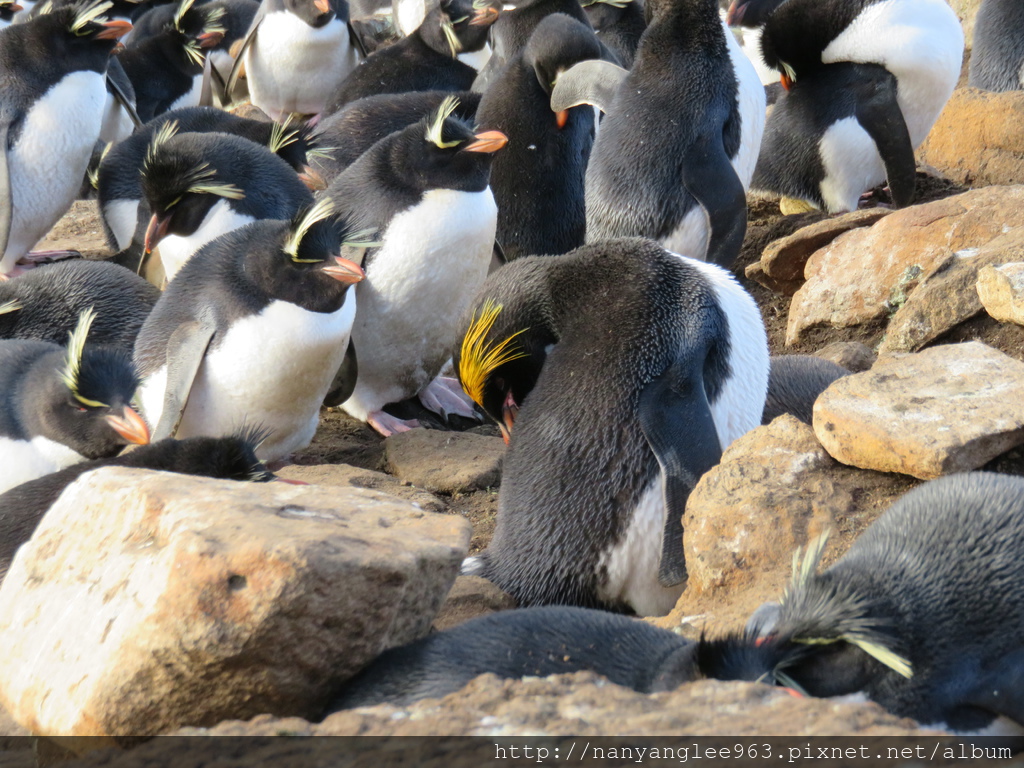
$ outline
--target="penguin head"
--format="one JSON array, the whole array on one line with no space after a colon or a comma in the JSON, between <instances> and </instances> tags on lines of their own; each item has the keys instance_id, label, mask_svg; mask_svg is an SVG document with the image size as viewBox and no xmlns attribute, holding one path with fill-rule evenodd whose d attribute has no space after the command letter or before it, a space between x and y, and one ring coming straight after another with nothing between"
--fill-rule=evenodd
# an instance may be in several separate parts
<instances>
[{"instance_id":1,"label":"penguin head","mask_svg":"<svg viewBox=\"0 0 1024 768\"><path fill-rule=\"evenodd\" d=\"M487 42L490 27L499 17L501 6L496 0L441 0L440 4L430 10L417 30L417 34L435 51L454 58L463 53L469 53L481 50Z\"/></svg>"},{"instance_id":2,"label":"penguin head","mask_svg":"<svg viewBox=\"0 0 1024 768\"><path fill-rule=\"evenodd\" d=\"M39 411L43 434L53 437L88 459L106 458L117 454L129 443L142 445L149 442L149 429L130 402L139 383L137 374L128 353L120 349L106 347L90 348L85 345L95 315L91 308L82 313L75 329L70 335L66 350L53 377L48 378L42 395L47 406Z\"/></svg>"},{"instance_id":3,"label":"penguin head","mask_svg":"<svg viewBox=\"0 0 1024 768\"><path fill-rule=\"evenodd\" d=\"M523 54L523 62L533 69L541 87L549 97L560 75L580 61L602 58L602 47L594 31L566 14L556 13L545 17L531 35ZM562 110L554 114L558 128L564 128L568 120L569 110ZM607 0L618 3L625 0Z\"/></svg>"},{"instance_id":4,"label":"penguin head","mask_svg":"<svg viewBox=\"0 0 1024 768\"><path fill-rule=\"evenodd\" d=\"M216 437L194 437L181 440L170 438L158 442L134 453L140 464L148 468L186 474L239 481L264 482L275 480L274 476L256 456L256 451L266 435L265 431L258 428L249 428L235 435Z\"/></svg>"},{"instance_id":5,"label":"penguin head","mask_svg":"<svg viewBox=\"0 0 1024 768\"><path fill-rule=\"evenodd\" d=\"M301 181L311 190L318 191L327 188L326 180L310 164L317 158L331 159L331 150L320 146L320 133L307 123L296 123L290 113L284 119L273 124L269 140L267 144L268 149L289 164L298 174Z\"/></svg>"},{"instance_id":6,"label":"penguin head","mask_svg":"<svg viewBox=\"0 0 1024 768\"><path fill-rule=\"evenodd\" d=\"M771 14L784 0L732 0L728 7L726 22L731 27L740 27L755 28L763 25Z\"/></svg>"},{"instance_id":7,"label":"penguin head","mask_svg":"<svg viewBox=\"0 0 1024 768\"><path fill-rule=\"evenodd\" d=\"M45 54L47 58L70 63L69 69L89 69L102 73L106 72L109 57L119 45L119 39L132 29L132 24L123 20L111 20L105 15L111 8L111 2L90 2L86 0L75 4L57 7L49 2L37 7L38 14L24 24L11 27L5 34L27 35L39 35L45 39Z\"/></svg>"},{"instance_id":8,"label":"penguin head","mask_svg":"<svg viewBox=\"0 0 1024 768\"><path fill-rule=\"evenodd\" d=\"M470 125L452 114L458 105L458 98L447 96L437 109L422 120L392 135L389 151L391 168L412 188L423 192L433 189L449 189L470 192L480 192L488 187L493 153L502 148L507 142L507 137L499 131L491 131L475 134Z\"/></svg>"},{"instance_id":9,"label":"penguin head","mask_svg":"<svg viewBox=\"0 0 1024 768\"><path fill-rule=\"evenodd\" d=\"M284 0L284 9L302 20L311 27L318 29L325 26L336 18L347 23L348 19L348 6L344 1L334 0Z\"/></svg>"},{"instance_id":10,"label":"penguin head","mask_svg":"<svg viewBox=\"0 0 1024 768\"><path fill-rule=\"evenodd\" d=\"M18 314L23 308L22 302L16 298L5 298L0 294L0 339L9 338L14 338L14 330L18 323ZM13 287L11 281L5 281L0 284L0 288L7 287Z\"/></svg>"},{"instance_id":11,"label":"penguin head","mask_svg":"<svg viewBox=\"0 0 1024 768\"><path fill-rule=\"evenodd\" d=\"M196 231L212 207L221 199L239 200L245 197L244 192L234 185L224 182L218 175L218 171L205 156L201 146L194 146L187 133L177 137L178 121L168 121L155 133L146 154L141 171L143 191L153 214L146 231L144 244L145 252L150 253L163 237L169 234L188 236Z\"/></svg>"},{"instance_id":12,"label":"penguin head","mask_svg":"<svg viewBox=\"0 0 1024 768\"><path fill-rule=\"evenodd\" d=\"M8 23L12 22L15 14L23 10L22 6L13 0L0 0L0 20Z\"/></svg>"},{"instance_id":13,"label":"penguin head","mask_svg":"<svg viewBox=\"0 0 1024 768\"><path fill-rule=\"evenodd\" d=\"M224 7L209 5L196 5L196 0L179 0L170 21L165 25L160 36L160 44L169 60L179 62L183 71L194 72L201 71L205 62L206 50L214 47L221 43L226 31L223 22L226 11Z\"/></svg>"}]
</instances>

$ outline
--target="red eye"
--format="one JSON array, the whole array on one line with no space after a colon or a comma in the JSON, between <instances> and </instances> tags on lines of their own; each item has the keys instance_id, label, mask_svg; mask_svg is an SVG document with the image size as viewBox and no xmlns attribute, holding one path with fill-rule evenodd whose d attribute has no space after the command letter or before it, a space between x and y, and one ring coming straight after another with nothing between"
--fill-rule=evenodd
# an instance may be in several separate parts
<instances>
[{"instance_id":1,"label":"red eye","mask_svg":"<svg viewBox=\"0 0 1024 768\"><path fill-rule=\"evenodd\" d=\"M75 409L79 412L86 412L87 410L87 408L83 407L78 407Z\"/></svg>"}]
</instances>

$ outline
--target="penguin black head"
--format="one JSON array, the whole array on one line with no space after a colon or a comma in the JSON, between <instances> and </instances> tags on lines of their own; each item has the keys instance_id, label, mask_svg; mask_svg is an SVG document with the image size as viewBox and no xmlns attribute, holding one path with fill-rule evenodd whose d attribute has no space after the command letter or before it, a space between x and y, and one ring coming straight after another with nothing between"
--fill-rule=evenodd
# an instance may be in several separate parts
<instances>
[{"instance_id":1,"label":"penguin black head","mask_svg":"<svg viewBox=\"0 0 1024 768\"><path fill-rule=\"evenodd\" d=\"M286 10L302 20L312 28L321 28L325 26L337 17L343 21L347 22L347 4L341 4L327 0L284 0L283 4ZM339 13L338 5L344 5L344 9Z\"/></svg>"},{"instance_id":2,"label":"penguin black head","mask_svg":"<svg viewBox=\"0 0 1024 768\"><path fill-rule=\"evenodd\" d=\"M106 72L109 56L117 47L119 38L131 30L132 26L129 22L121 20L110 20L105 15L112 7L111 2L81 2L61 7L43 6L38 15L24 24L7 28L8 41L16 39L13 35L28 38L38 36L44 46L42 51L48 59L73 62L74 68L91 70L102 73Z\"/></svg>"},{"instance_id":3,"label":"penguin black head","mask_svg":"<svg viewBox=\"0 0 1024 768\"><path fill-rule=\"evenodd\" d=\"M238 200L246 196L242 190L219 179L217 170L204 155L200 147L192 146L188 134L177 137L178 121L171 121L164 124L155 134L147 152L141 171L143 191L153 212L145 236L144 247L147 254L168 234L187 236L195 232L216 202L222 198Z\"/></svg>"},{"instance_id":4,"label":"penguin black head","mask_svg":"<svg viewBox=\"0 0 1024 768\"><path fill-rule=\"evenodd\" d=\"M13 21L14 15L24 9L14 0L0 0L0 20L9 23Z\"/></svg>"},{"instance_id":5,"label":"penguin black head","mask_svg":"<svg viewBox=\"0 0 1024 768\"><path fill-rule=\"evenodd\" d=\"M498 19L501 5L490 0L441 0L440 4L429 11L417 32L431 48L453 58L462 53L476 52L482 49L487 42L490 26Z\"/></svg>"},{"instance_id":6,"label":"penguin black head","mask_svg":"<svg viewBox=\"0 0 1024 768\"><path fill-rule=\"evenodd\" d=\"M48 378L39 395L47 405L37 410L41 424L40 434L59 436L61 442L88 459L105 458L119 453L127 443L148 444L149 432L146 424L130 404L138 384L138 378L130 356L126 351L108 347L86 348L86 340L95 315L91 309L82 313L76 328L70 335L62 364L55 376Z\"/></svg>"},{"instance_id":7,"label":"penguin black head","mask_svg":"<svg viewBox=\"0 0 1024 768\"><path fill-rule=\"evenodd\" d=\"M201 69L205 62L206 50L216 46L224 39L225 29L223 22L225 8L195 4L195 0L179 0L170 23L166 24L160 36L162 45L170 61L180 60L185 69L193 70L197 67Z\"/></svg>"},{"instance_id":8,"label":"penguin black head","mask_svg":"<svg viewBox=\"0 0 1024 768\"><path fill-rule=\"evenodd\" d=\"M488 186L492 155L507 143L507 137L499 131L491 131L475 134L468 124L452 115L458 104L458 98L448 96L432 114L392 136L393 141L390 150L390 165L412 188L421 190L448 189L471 192L483 191Z\"/></svg>"},{"instance_id":9,"label":"penguin black head","mask_svg":"<svg viewBox=\"0 0 1024 768\"><path fill-rule=\"evenodd\" d=\"M332 159L331 149L321 147L321 137L316 128L307 123L295 124L290 114L283 119L273 124L267 145L268 149L289 164L298 173L299 177L308 188L315 191L325 189L327 185L321 174L309 164L316 157Z\"/></svg>"},{"instance_id":10,"label":"penguin black head","mask_svg":"<svg viewBox=\"0 0 1024 768\"><path fill-rule=\"evenodd\" d=\"M524 51L523 58L525 64L533 68L541 88L550 95L560 74L582 61L602 58L601 44L592 29L565 14L557 13L545 17L531 35ZM557 112L557 123L560 128L564 127L568 118L568 109Z\"/></svg>"}]
</instances>

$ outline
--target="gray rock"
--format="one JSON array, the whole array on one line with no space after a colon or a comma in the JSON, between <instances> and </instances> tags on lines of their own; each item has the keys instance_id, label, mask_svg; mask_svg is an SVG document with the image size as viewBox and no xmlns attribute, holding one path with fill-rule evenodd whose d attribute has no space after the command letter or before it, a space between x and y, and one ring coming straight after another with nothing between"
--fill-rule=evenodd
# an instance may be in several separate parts
<instances>
[{"instance_id":1,"label":"gray rock","mask_svg":"<svg viewBox=\"0 0 1024 768\"><path fill-rule=\"evenodd\" d=\"M407 432L395 434L385 440L385 459L389 471L401 480L431 491L443 493L467 492L499 486L504 445L501 439L473 434L437 430L415 429Z\"/></svg>"}]
</instances>

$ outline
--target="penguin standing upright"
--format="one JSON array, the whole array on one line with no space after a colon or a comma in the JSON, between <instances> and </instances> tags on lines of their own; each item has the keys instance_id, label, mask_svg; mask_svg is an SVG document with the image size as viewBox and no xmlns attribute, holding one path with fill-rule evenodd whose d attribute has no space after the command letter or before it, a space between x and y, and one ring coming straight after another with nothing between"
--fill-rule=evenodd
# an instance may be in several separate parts
<instances>
[{"instance_id":1,"label":"penguin standing upright","mask_svg":"<svg viewBox=\"0 0 1024 768\"><path fill-rule=\"evenodd\" d=\"M642 0L587 0L581 4L599 39L617 58L619 63L628 70L632 67L639 41L646 27Z\"/></svg>"},{"instance_id":2,"label":"penguin standing upright","mask_svg":"<svg viewBox=\"0 0 1024 768\"><path fill-rule=\"evenodd\" d=\"M244 64L251 102L274 119L279 119L290 113L317 115L323 111L329 96L362 59L355 36L349 24L347 0L263 0L244 41L226 85L228 97L233 93L240 66Z\"/></svg>"},{"instance_id":3,"label":"penguin standing upright","mask_svg":"<svg viewBox=\"0 0 1024 768\"><path fill-rule=\"evenodd\" d=\"M481 100L476 119L480 129L502 131L510 141L492 164L490 183L498 208L497 240L509 261L529 254L562 254L584 243L586 222L584 180L594 134L594 111L587 105L556 113L550 106L550 93L561 73L583 60L600 58L602 50L592 29L563 14L551 14L538 25L525 49L511 58Z\"/></svg>"},{"instance_id":4,"label":"penguin standing upright","mask_svg":"<svg viewBox=\"0 0 1024 768\"><path fill-rule=\"evenodd\" d=\"M47 342L16 340L0 340L0 492L83 460L114 456L128 443L145 444L149 442L149 430L130 404L138 381L129 356L117 348L85 346L94 314L88 310L83 313L65 348Z\"/></svg>"},{"instance_id":5,"label":"penguin standing upright","mask_svg":"<svg viewBox=\"0 0 1024 768\"><path fill-rule=\"evenodd\" d=\"M486 276L490 265L498 212L488 183L492 154L505 145L506 137L496 130L477 134L465 123L452 116L457 101L450 97L430 116L379 141L334 181L325 193L335 199L344 218L376 231L381 244L366 255L366 280L358 289L359 311L351 334L359 369L353 393L341 406L352 416L367 422L385 436L414 426L383 411L384 406L417 395L430 410L472 416L474 412L454 382L433 381L453 351L459 317Z\"/></svg>"},{"instance_id":6,"label":"penguin standing upright","mask_svg":"<svg viewBox=\"0 0 1024 768\"><path fill-rule=\"evenodd\" d=\"M983 0L975 18L968 84L972 87L998 92L1024 89L1024 5L1016 0Z\"/></svg>"},{"instance_id":7,"label":"penguin standing upright","mask_svg":"<svg viewBox=\"0 0 1024 768\"><path fill-rule=\"evenodd\" d=\"M467 560L462 572L485 577L516 598L520 606L563 604L664 616L674 607L685 586L682 516L690 491L734 439L760 424L769 371L767 338L757 305L728 272L717 266L673 254L644 238L591 243L564 255L519 259L491 274L464 320L454 363L464 390L498 423L510 444L504 460L496 527L491 545L478 557Z\"/></svg>"},{"instance_id":8,"label":"penguin standing upright","mask_svg":"<svg viewBox=\"0 0 1024 768\"><path fill-rule=\"evenodd\" d=\"M355 292L348 289L365 276L359 266L337 256L341 243L334 224L324 220L333 213L330 198L324 198L289 221L258 221L210 242L186 263L176 280L171 282L138 335L134 356L143 379L139 395L145 416L154 427L154 438L231 435L248 426L262 428L267 434L256 454L264 461L278 460L309 443L318 425L320 406L344 358L355 313Z\"/></svg>"},{"instance_id":9,"label":"penguin standing upright","mask_svg":"<svg viewBox=\"0 0 1024 768\"><path fill-rule=\"evenodd\" d=\"M671 251L729 267L738 253L746 230L746 190L754 170L764 124L765 93L753 67L719 17L717 0L647 0L645 11L651 21L640 42L633 68L611 92L610 104L602 104L606 114L592 152L586 179L587 242L622 236L643 236L655 239ZM572 89L573 79L567 71L555 92ZM585 87L583 96L566 100L577 104L588 100ZM586 62L572 71L587 70ZM608 83L597 83L607 93Z\"/></svg>"},{"instance_id":10,"label":"penguin standing upright","mask_svg":"<svg viewBox=\"0 0 1024 768\"><path fill-rule=\"evenodd\" d=\"M70 207L79 189L102 126L106 96L105 76L109 56L121 36L132 27L127 22L106 20L103 15L111 3L83 3L46 13L24 24L12 25L0 35L0 238L0 275L11 273L16 265Z\"/></svg>"}]
</instances>

